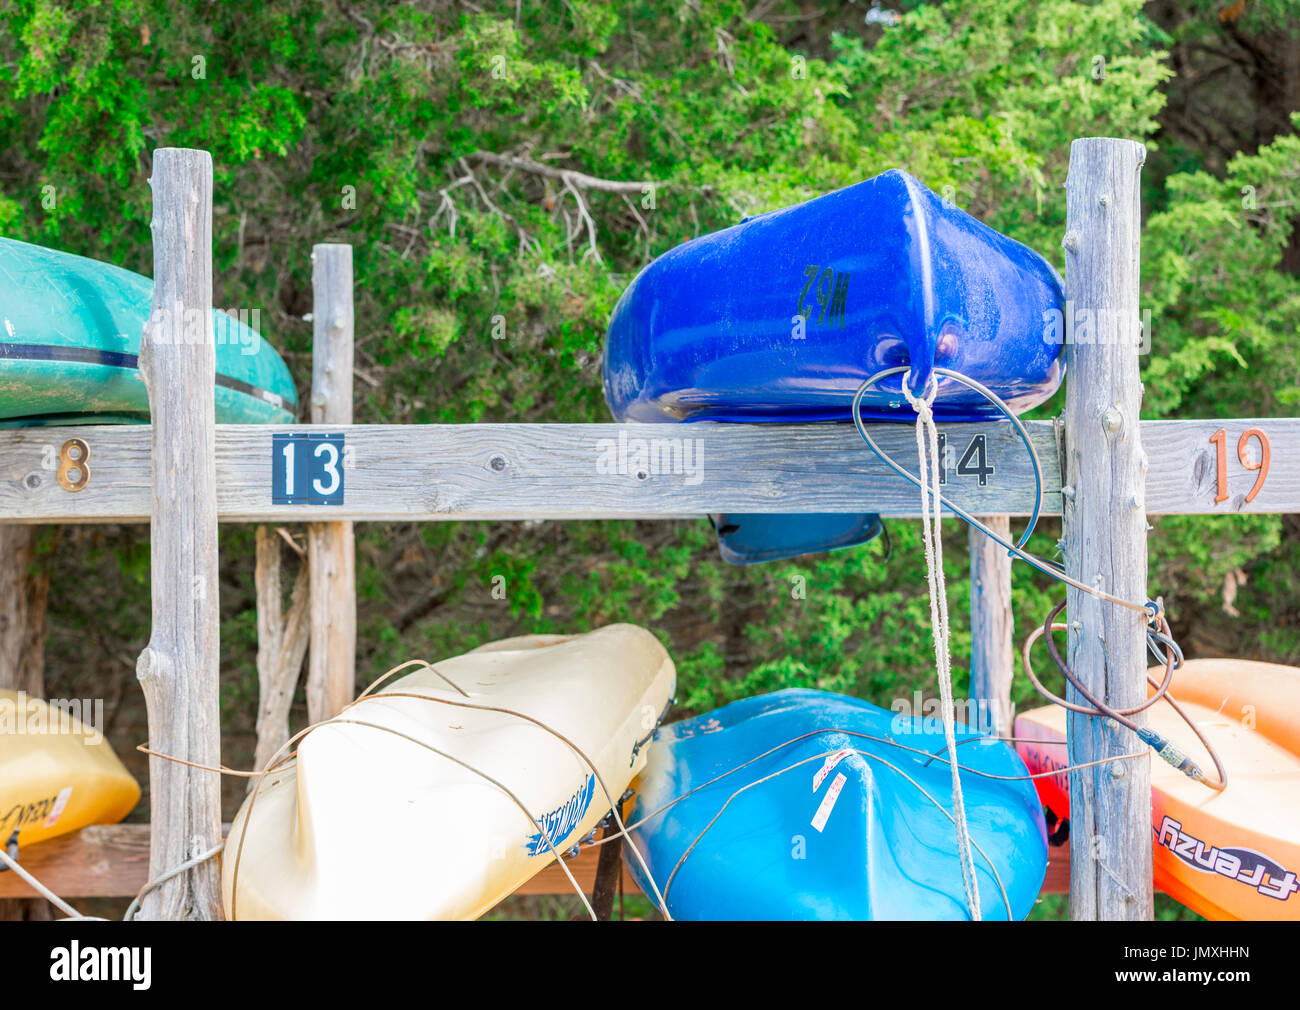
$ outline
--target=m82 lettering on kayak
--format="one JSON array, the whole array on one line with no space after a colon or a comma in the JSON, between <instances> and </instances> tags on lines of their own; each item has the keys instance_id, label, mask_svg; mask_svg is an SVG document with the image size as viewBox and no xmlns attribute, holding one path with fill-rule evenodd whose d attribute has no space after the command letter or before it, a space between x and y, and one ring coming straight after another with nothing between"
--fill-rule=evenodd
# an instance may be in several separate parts
<instances>
[{"instance_id":1,"label":"m82 lettering on kayak","mask_svg":"<svg viewBox=\"0 0 1300 1010\"><path fill-rule=\"evenodd\" d=\"M805 281L798 297L795 314L816 325L841 329L845 328L847 295L851 275L845 271L836 272L833 267L813 264L806 267L804 273Z\"/></svg>"}]
</instances>

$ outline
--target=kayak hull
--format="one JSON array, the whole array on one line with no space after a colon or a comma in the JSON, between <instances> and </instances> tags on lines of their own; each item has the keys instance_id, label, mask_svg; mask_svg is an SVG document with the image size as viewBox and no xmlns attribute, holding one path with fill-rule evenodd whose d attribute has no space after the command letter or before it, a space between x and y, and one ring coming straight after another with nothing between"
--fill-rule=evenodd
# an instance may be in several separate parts
<instances>
[{"instance_id":1,"label":"kayak hull","mask_svg":"<svg viewBox=\"0 0 1300 1010\"><path fill-rule=\"evenodd\" d=\"M391 682L302 739L296 760L270 773L233 821L223 857L223 898L229 919L470 919L479 916L590 833L612 806L601 781L617 801L646 759L641 745L670 701L676 677L671 660L652 633L630 625L614 625L579 637L514 639L440 662ZM565 737L594 764L595 770L567 743L521 716L481 710L485 705L531 716Z\"/></svg>"},{"instance_id":2,"label":"kayak hull","mask_svg":"<svg viewBox=\"0 0 1300 1010\"><path fill-rule=\"evenodd\" d=\"M134 807L140 798L140 788L88 715L89 700L62 708L11 690L0 690L0 846L13 838L21 849L89 825L120 822Z\"/></svg>"},{"instance_id":3,"label":"kayak hull","mask_svg":"<svg viewBox=\"0 0 1300 1010\"><path fill-rule=\"evenodd\" d=\"M914 369L914 390L921 391L935 366L956 370L991 387L1018 413L1046 400L1064 375L1058 326L1064 302L1060 278L1046 260L938 197L905 172L895 170L796 206L747 219L739 225L686 242L651 262L624 291L608 326L604 366L604 392L616 420L648 422L699 420L754 422L849 420L852 398L863 381L880 370L906 365ZM978 419L996 412L980 395L950 379L940 379L935 414L950 420ZM895 377L863 396L863 416L889 420L913 416Z\"/></svg>"},{"instance_id":4,"label":"kayak hull","mask_svg":"<svg viewBox=\"0 0 1300 1010\"><path fill-rule=\"evenodd\" d=\"M944 811L952 806L948 767L905 748L942 753L945 740L938 722L888 712L854 698L809 690L793 689L739 701L703 716L662 727L650 747L647 767L633 784L637 794L627 822L646 821L630 833L675 918L742 920L958 920L968 918L953 823ZM981 913L987 919L1023 918L1033 906L1046 870L1046 833L1036 794L1028 781L999 781L967 773L962 776L968 822L974 842ZM960 746L962 765L997 775L1025 775L1023 764L1007 743L983 737ZM645 891L650 884L634 857L625 863ZM959 742L979 736L958 725Z\"/></svg>"},{"instance_id":5,"label":"kayak hull","mask_svg":"<svg viewBox=\"0 0 1300 1010\"><path fill-rule=\"evenodd\" d=\"M138 366L141 336L152 309L153 281L109 264L0 237L0 427L51 424L148 422L148 396ZM247 311L239 317L213 310L213 338L216 342L215 409L218 423L291 423L296 413L296 395L287 367L277 354L247 322L254 317Z\"/></svg>"},{"instance_id":6,"label":"kayak hull","mask_svg":"<svg viewBox=\"0 0 1300 1010\"><path fill-rule=\"evenodd\" d=\"M1228 789L1216 794L1157 758L1151 761L1154 886L1204 917L1217 920L1300 920L1300 801L1300 668L1238 660L1189 660L1177 671L1172 693L1219 753L1228 775ZM1020 743L1016 746L1032 771L1049 771L1067 767L1065 710L1054 705L1024 713L1016 719L1016 735L1031 740L1052 740L1060 743ZM1158 703L1146 712L1148 725L1177 744L1212 777L1214 765L1201 743L1168 704ZM1059 819L1069 818L1069 777L1063 773L1037 780L1042 803ZM1150 671L1159 678L1164 669Z\"/></svg>"},{"instance_id":7,"label":"kayak hull","mask_svg":"<svg viewBox=\"0 0 1300 1010\"><path fill-rule=\"evenodd\" d=\"M827 513L785 514L746 513L742 514L719 514L710 517L717 533L720 553L724 560L735 565L747 565L802 556L807 554L863 544L878 537L884 528L877 514Z\"/></svg>"}]
</instances>

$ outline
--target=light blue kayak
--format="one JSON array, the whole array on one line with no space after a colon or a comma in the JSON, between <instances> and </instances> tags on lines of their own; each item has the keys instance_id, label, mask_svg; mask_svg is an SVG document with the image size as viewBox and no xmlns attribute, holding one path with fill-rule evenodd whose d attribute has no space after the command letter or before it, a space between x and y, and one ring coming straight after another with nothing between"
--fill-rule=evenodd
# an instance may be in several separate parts
<instances>
[{"instance_id":1,"label":"light blue kayak","mask_svg":"<svg viewBox=\"0 0 1300 1010\"><path fill-rule=\"evenodd\" d=\"M137 365L141 336L152 306L153 281L107 263L0 237L0 427L49 424L136 423L149 420L148 396ZM246 321L214 309L213 316L216 345L215 409L218 423L291 423L298 403L291 377L282 359Z\"/></svg>"},{"instance_id":2,"label":"light blue kayak","mask_svg":"<svg viewBox=\"0 0 1300 1010\"><path fill-rule=\"evenodd\" d=\"M648 748L648 765L633 784L637 796L625 822L647 821L630 832L675 919L689 920L961 920L969 918L952 819L952 788L939 721L895 714L851 697L795 688L736 702L708 714L662 727ZM1010 745L957 725L961 777L983 919L1024 919L1042 887L1047 861L1046 828L1036 789L1028 779L1008 781L975 775L1027 776L1025 765ZM645 893L650 886L635 857L624 860Z\"/></svg>"}]
</instances>

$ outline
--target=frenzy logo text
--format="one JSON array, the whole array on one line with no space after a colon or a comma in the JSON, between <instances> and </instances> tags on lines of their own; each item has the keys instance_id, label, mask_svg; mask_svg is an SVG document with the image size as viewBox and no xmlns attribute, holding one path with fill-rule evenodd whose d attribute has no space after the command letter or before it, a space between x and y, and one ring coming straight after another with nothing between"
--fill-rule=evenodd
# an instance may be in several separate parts
<instances>
[{"instance_id":1,"label":"frenzy logo text","mask_svg":"<svg viewBox=\"0 0 1300 1010\"><path fill-rule=\"evenodd\" d=\"M1183 831L1181 823L1166 815L1156 831L1157 843L1170 851L1184 863L1203 872L1216 873L1255 888L1263 896L1284 901L1300 889L1295 872L1290 872L1272 860L1250 849L1215 847Z\"/></svg>"}]
</instances>

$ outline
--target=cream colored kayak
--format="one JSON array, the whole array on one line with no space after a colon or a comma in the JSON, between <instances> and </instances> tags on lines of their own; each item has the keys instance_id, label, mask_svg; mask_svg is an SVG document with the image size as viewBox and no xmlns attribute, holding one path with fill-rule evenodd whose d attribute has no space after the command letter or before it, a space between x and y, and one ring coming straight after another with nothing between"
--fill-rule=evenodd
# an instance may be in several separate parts
<instances>
[{"instance_id":1,"label":"cream colored kayak","mask_svg":"<svg viewBox=\"0 0 1300 1010\"><path fill-rule=\"evenodd\" d=\"M489 909L589 833L611 808L601 780L616 802L646 761L642 746L670 701L676 683L673 662L653 634L634 625L615 625L577 637L538 636L498 642L393 680L301 739L296 760L268 775L232 823L223 856L223 897L228 918L245 919L471 919ZM526 714L567 738L592 761L599 776L566 742L518 715L480 710L484 705Z\"/></svg>"}]
</instances>

